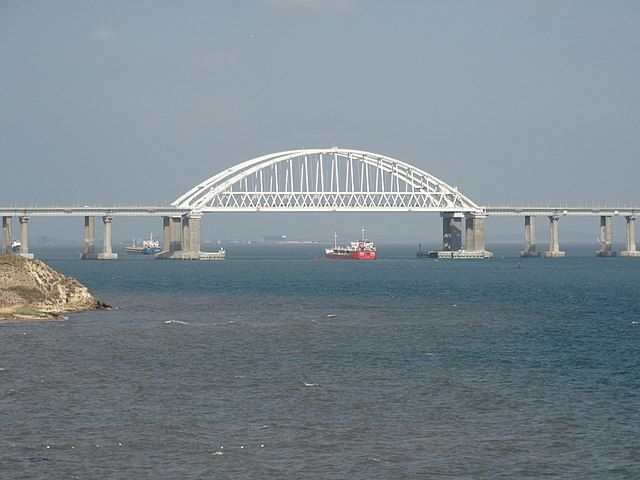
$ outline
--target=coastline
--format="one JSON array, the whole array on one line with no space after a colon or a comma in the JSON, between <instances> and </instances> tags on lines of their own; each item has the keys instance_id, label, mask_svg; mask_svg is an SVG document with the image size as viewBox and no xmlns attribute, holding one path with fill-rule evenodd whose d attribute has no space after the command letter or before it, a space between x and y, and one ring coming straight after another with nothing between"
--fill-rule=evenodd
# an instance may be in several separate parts
<instances>
[{"instance_id":1,"label":"coastline","mask_svg":"<svg viewBox=\"0 0 640 480\"><path fill-rule=\"evenodd\" d=\"M17 323L59 321L67 318L67 314L106 309L110 308L107 304L95 298L88 292L87 288L75 279L61 274L40 261L25 259L18 255L2 254L0 258L0 323Z\"/></svg>"}]
</instances>

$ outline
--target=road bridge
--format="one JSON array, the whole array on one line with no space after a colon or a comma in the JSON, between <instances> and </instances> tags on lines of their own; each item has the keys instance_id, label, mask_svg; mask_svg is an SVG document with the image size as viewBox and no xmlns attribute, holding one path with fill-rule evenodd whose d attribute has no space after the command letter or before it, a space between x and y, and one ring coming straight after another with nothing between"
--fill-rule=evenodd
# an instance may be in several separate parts
<instances>
[{"instance_id":1,"label":"road bridge","mask_svg":"<svg viewBox=\"0 0 640 480\"><path fill-rule=\"evenodd\" d=\"M611 246L612 218L625 217L627 224L627 244L621 256L640 256L635 243L635 221L640 211L640 207L615 209L603 207L545 207L541 206L499 207L478 205L453 187L416 166L387 156L365 151L333 147L322 149L300 149L264 155L233 166L203 181L179 197L170 205L138 206L66 206L46 207L24 206L0 207L5 251L10 251L12 243L12 219L17 216L20 223L20 255L32 257L28 247L28 224L31 217L84 216L85 248L83 259L116 259L111 243L111 227L114 218L122 216L150 216L163 218L163 250L156 258L181 259L200 259L200 225L203 214L223 212L309 212L313 211L390 212L439 212L443 222L443 247L437 254L440 258L488 258L492 254L485 249L485 219L490 216L523 216L525 225L523 257L538 257L560 258L566 255L560 250L558 223L565 216L600 216L600 235L601 247L595 254L599 256L616 256ZM550 247L541 253L536 246L536 217L548 217L551 228ZM103 225L103 247L101 253L95 250L95 217L101 217Z\"/></svg>"}]
</instances>

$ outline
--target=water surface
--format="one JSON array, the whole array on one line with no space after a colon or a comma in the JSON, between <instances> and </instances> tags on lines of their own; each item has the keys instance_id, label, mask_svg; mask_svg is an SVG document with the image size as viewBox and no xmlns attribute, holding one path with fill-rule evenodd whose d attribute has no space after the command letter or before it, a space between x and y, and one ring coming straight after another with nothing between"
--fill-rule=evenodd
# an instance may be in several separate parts
<instances>
[{"instance_id":1,"label":"water surface","mask_svg":"<svg viewBox=\"0 0 640 480\"><path fill-rule=\"evenodd\" d=\"M595 259L587 248L563 260L518 259L515 248L495 249L496 258L485 261L416 260L414 246L381 246L378 262L315 261L323 246L292 246L228 246L229 260L206 262L155 261L147 257L123 254L116 262L79 261L72 249L48 249L38 255L53 267L78 279L115 310L74 315L61 323L0 324L0 477L13 478L398 478L570 478L631 479L640 477L640 301L638 297L640 262L635 259Z\"/></svg>"}]
</instances>

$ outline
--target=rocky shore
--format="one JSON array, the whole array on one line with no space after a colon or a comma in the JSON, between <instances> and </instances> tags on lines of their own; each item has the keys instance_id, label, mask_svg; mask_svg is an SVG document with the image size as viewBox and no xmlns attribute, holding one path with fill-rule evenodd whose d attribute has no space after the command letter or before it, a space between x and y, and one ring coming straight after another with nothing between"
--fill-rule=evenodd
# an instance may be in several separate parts
<instances>
[{"instance_id":1,"label":"rocky shore","mask_svg":"<svg viewBox=\"0 0 640 480\"><path fill-rule=\"evenodd\" d=\"M54 320L67 313L71 313L109 308L106 304L94 298L83 285L73 278L62 275L38 260L27 260L18 255L2 254L0 258L0 322L7 322L43 320Z\"/></svg>"}]
</instances>

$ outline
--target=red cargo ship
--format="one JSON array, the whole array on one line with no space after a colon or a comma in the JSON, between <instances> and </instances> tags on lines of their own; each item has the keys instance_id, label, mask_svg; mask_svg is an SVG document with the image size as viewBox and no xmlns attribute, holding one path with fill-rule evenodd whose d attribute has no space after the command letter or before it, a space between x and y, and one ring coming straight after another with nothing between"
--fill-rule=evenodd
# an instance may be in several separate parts
<instances>
[{"instance_id":1,"label":"red cargo ship","mask_svg":"<svg viewBox=\"0 0 640 480\"><path fill-rule=\"evenodd\" d=\"M365 231L363 227L362 232L362 239L357 242L352 242L347 246L337 246L337 234L334 234L334 247L325 249L325 258L330 259L361 260L375 260L377 256L376 246L365 238Z\"/></svg>"}]
</instances>

